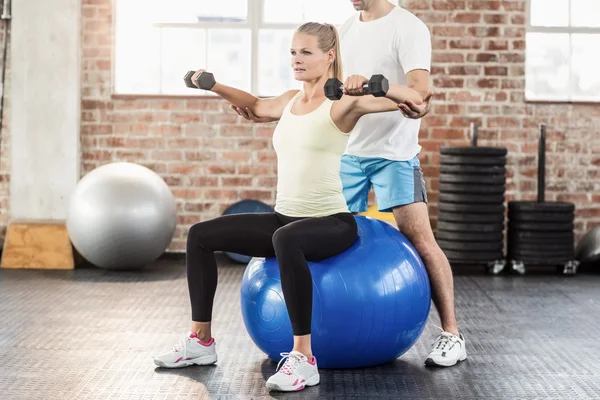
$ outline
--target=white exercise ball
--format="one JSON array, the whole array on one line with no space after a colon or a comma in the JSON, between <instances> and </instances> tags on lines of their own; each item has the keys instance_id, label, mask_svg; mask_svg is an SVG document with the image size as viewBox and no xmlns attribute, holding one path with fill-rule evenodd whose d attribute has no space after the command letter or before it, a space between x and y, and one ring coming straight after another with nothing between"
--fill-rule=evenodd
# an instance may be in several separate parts
<instances>
[{"instance_id":1,"label":"white exercise ball","mask_svg":"<svg viewBox=\"0 0 600 400\"><path fill-rule=\"evenodd\" d=\"M141 165L124 162L117 162L101 166L87 174L79 181L70 199L67 220L67 229L73 246L87 261L99 267L110 269L130 269L142 267L157 259L168 247L173 237L177 221L175 199L169 187L161 177L151 170Z\"/></svg>"}]
</instances>

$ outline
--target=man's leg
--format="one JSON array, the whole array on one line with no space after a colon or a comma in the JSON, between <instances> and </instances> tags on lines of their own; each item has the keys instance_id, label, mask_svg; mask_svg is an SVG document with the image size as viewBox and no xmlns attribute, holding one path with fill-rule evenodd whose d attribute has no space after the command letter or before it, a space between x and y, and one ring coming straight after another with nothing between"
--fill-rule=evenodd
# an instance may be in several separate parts
<instances>
[{"instance_id":1,"label":"man's leg","mask_svg":"<svg viewBox=\"0 0 600 400\"><path fill-rule=\"evenodd\" d=\"M441 320L442 329L455 335L459 335L454 307L454 288L452 271L446 256L436 242L429 219L427 204L423 202L419 202L396 207L392 210L399 230L413 245L421 257L427 269L432 289L432 298Z\"/></svg>"},{"instance_id":2,"label":"man's leg","mask_svg":"<svg viewBox=\"0 0 600 400\"><path fill-rule=\"evenodd\" d=\"M427 207L427 199L424 181L418 158L408 161L398 161L384 160L374 161L367 170L372 181L380 211L392 211L400 232L404 234L420 255L427 270L431 284L433 301L440 317L443 331L434 346L434 350L425 362L429 365L437 365L450 366L467 357L464 348L464 341L458 330L454 306L454 288L452 271L446 256L436 242L430 223Z\"/></svg>"}]
</instances>

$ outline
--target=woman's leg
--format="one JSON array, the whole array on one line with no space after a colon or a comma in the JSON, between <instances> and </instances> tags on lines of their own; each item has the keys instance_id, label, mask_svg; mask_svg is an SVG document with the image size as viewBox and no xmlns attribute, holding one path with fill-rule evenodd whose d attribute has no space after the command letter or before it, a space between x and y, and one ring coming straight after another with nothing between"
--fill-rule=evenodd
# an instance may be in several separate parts
<instances>
[{"instance_id":1,"label":"woman's leg","mask_svg":"<svg viewBox=\"0 0 600 400\"><path fill-rule=\"evenodd\" d=\"M195 224L189 230L187 241L187 252L186 256L188 285L192 311L192 332L196 333L199 339L204 342L209 342L212 336L210 322L212 318L213 301L217 285L217 265L214 255L214 251L227 251L257 257L269 257L275 255L272 243L272 237L275 231L282 226L276 214L272 213L256 213L254 214L237 214L224 216L211 220Z\"/></svg>"},{"instance_id":2,"label":"woman's leg","mask_svg":"<svg viewBox=\"0 0 600 400\"><path fill-rule=\"evenodd\" d=\"M298 351L311 360L312 354L310 339L312 312L312 278L307 261L317 261L330 257L343 251L350 247L356 239L357 233L357 224L351 213L342 213L331 216L318 218L308 218L298 221L292 222L277 230L273 236L273 244L280 269L282 288L294 335L294 351Z\"/></svg>"}]
</instances>

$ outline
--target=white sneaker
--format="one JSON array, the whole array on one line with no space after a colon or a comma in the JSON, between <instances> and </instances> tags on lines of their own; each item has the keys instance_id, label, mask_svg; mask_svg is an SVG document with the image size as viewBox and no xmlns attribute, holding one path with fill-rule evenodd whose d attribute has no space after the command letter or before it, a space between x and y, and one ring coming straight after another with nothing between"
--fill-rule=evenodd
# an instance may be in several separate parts
<instances>
[{"instance_id":1,"label":"white sneaker","mask_svg":"<svg viewBox=\"0 0 600 400\"><path fill-rule=\"evenodd\" d=\"M278 364L278 372L270 377L266 383L267 388L271 390L284 391L298 391L303 389L307 386L313 386L319 384L320 378L315 357L310 361L301 352L293 351L290 353L281 353L282 358ZM279 369L279 366L283 360L286 360L281 369Z\"/></svg>"},{"instance_id":2,"label":"white sneaker","mask_svg":"<svg viewBox=\"0 0 600 400\"><path fill-rule=\"evenodd\" d=\"M467 357L465 345L465 340L462 334L458 336L448 332L442 331L438 336L433 344L433 349L424 363L429 366L441 366L446 367L455 365L460 361L464 361Z\"/></svg>"},{"instance_id":3,"label":"white sneaker","mask_svg":"<svg viewBox=\"0 0 600 400\"><path fill-rule=\"evenodd\" d=\"M158 356L154 357L154 362L157 366L165 368L180 368L195 364L198 365L208 365L217 362L216 344L212 337L209 343L204 343L199 340L196 333L192 332L188 336L173 347L171 351L165 353Z\"/></svg>"}]
</instances>

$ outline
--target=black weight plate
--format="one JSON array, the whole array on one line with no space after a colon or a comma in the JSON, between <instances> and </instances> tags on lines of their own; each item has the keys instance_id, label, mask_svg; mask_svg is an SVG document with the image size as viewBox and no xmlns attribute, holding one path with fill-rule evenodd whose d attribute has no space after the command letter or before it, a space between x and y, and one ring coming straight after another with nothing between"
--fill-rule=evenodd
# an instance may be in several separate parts
<instances>
[{"instance_id":1,"label":"black weight plate","mask_svg":"<svg viewBox=\"0 0 600 400\"><path fill-rule=\"evenodd\" d=\"M566 243L573 243L573 236L568 237L554 238L549 239L533 237L518 239L510 234L514 231L509 231L512 232L508 234L507 237L508 242L523 246L561 246Z\"/></svg>"},{"instance_id":2,"label":"black weight plate","mask_svg":"<svg viewBox=\"0 0 600 400\"><path fill-rule=\"evenodd\" d=\"M450 231L438 229L436 235L435 234L437 240L446 240L466 242L475 241L473 242L484 241L503 241L504 237L503 231L491 232L464 232Z\"/></svg>"},{"instance_id":3,"label":"black weight plate","mask_svg":"<svg viewBox=\"0 0 600 400\"><path fill-rule=\"evenodd\" d=\"M527 222L539 222L543 223L548 222L573 222L574 218L573 213L540 213L538 212L530 213L519 211L514 211L510 210L508 214L508 218L512 221Z\"/></svg>"},{"instance_id":4,"label":"black weight plate","mask_svg":"<svg viewBox=\"0 0 600 400\"><path fill-rule=\"evenodd\" d=\"M533 223L514 221L509 221L508 225L509 229L520 231L531 231L554 232L569 232L574 229L574 225L572 222L564 223L549 223L531 222Z\"/></svg>"},{"instance_id":5,"label":"black weight plate","mask_svg":"<svg viewBox=\"0 0 600 400\"><path fill-rule=\"evenodd\" d=\"M452 222L438 221L438 228L442 230L450 231L467 232L494 232L503 231L504 227L504 224L489 224L481 223L483 224L473 223L462 223Z\"/></svg>"},{"instance_id":6,"label":"black weight plate","mask_svg":"<svg viewBox=\"0 0 600 400\"><path fill-rule=\"evenodd\" d=\"M440 173L440 183L452 183L467 184L490 185L505 185L506 181L505 175L468 175L458 174Z\"/></svg>"},{"instance_id":7,"label":"black weight plate","mask_svg":"<svg viewBox=\"0 0 600 400\"><path fill-rule=\"evenodd\" d=\"M491 166L506 166L506 157L485 157L469 156L447 155L440 155L440 164L461 165L478 166L482 165Z\"/></svg>"},{"instance_id":8,"label":"black weight plate","mask_svg":"<svg viewBox=\"0 0 600 400\"><path fill-rule=\"evenodd\" d=\"M457 212L480 213L500 214L504 215L505 208L503 204L493 205L495 204L465 204L449 203L441 202L437 205L440 212Z\"/></svg>"},{"instance_id":9,"label":"black weight plate","mask_svg":"<svg viewBox=\"0 0 600 400\"><path fill-rule=\"evenodd\" d=\"M528 213L536 212L565 213L574 212L575 208L574 204L569 202L546 202L524 201L509 201L508 204L509 211L510 210L525 212L530 212Z\"/></svg>"},{"instance_id":10,"label":"black weight plate","mask_svg":"<svg viewBox=\"0 0 600 400\"><path fill-rule=\"evenodd\" d=\"M466 184L444 183L440 183L439 188L440 193L458 193L481 194L504 194L505 190L505 185L488 185Z\"/></svg>"},{"instance_id":11,"label":"black weight plate","mask_svg":"<svg viewBox=\"0 0 600 400\"><path fill-rule=\"evenodd\" d=\"M470 223L468 222L483 223L504 223L504 215L499 213L497 214L485 214L463 213L439 212L438 216L438 220L442 221L457 222Z\"/></svg>"},{"instance_id":12,"label":"black weight plate","mask_svg":"<svg viewBox=\"0 0 600 400\"><path fill-rule=\"evenodd\" d=\"M464 146L441 146L440 149L440 154L451 155L463 155L486 156L506 156L507 152L507 149L502 147L480 147L472 146L468 147Z\"/></svg>"},{"instance_id":13,"label":"black weight plate","mask_svg":"<svg viewBox=\"0 0 600 400\"><path fill-rule=\"evenodd\" d=\"M508 248L515 251L540 252L546 252L544 251L553 252L573 252L574 248L573 244L568 242L560 243L552 244L554 243L526 243L520 242L508 241Z\"/></svg>"},{"instance_id":14,"label":"black weight plate","mask_svg":"<svg viewBox=\"0 0 600 400\"><path fill-rule=\"evenodd\" d=\"M451 250L471 252L476 251L474 252L484 251L501 252L503 249L503 243L499 242L458 242L452 241L438 240L437 242L440 247L444 250Z\"/></svg>"},{"instance_id":15,"label":"black weight plate","mask_svg":"<svg viewBox=\"0 0 600 400\"><path fill-rule=\"evenodd\" d=\"M504 258L502 251L480 252L467 252L463 251L445 250L444 253L450 262L471 261L480 261L482 262L499 260Z\"/></svg>"},{"instance_id":16,"label":"black weight plate","mask_svg":"<svg viewBox=\"0 0 600 400\"><path fill-rule=\"evenodd\" d=\"M439 198L440 202L456 203L469 204L504 204L504 194L481 195L469 194L445 193L440 193Z\"/></svg>"},{"instance_id":17,"label":"black weight plate","mask_svg":"<svg viewBox=\"0 0 600 400\"><path fill-rule=\"evenodd\" d=\"M521 259L525 258L530 259L574 259L574 250L568 251L556 251L552 252L546 251L527 251L518 249L514 250L510 248L507 253L509 258L516 259Z\"/></svg>"},{"instance_id":18,"label":"black weight plate","mask_svg":"<svg viewBox=\"0 0 600 400\"><path fill-rule=\"evenodd\" d=\"M473 175L473 174L480 175L505 175L506 171L505 166L484 166L478 165L474 166L470 165L467 166L463 165L448 165L440 164L440 173L462 175L462 174Z\"/></svg>"},{"instance_id":19,"label":"black weight plate","mask_svg":"<svg viewBox=\"0 0 600 400\"><path fill-rule=\"evenodd\" d=\"M509 229L507 235L509 239L529 241L535 241L539 242L548 241L554 241L552 242L570 240L572 243L574 236L573 231L555 232L533 231L518 231Z\"/></svg>"},{"instance_id":20,"label":"black weight plate","mask_svg":"<svg viewBox=\"0 0 600 400\"><path fill-rule=\"evenodd\" d=\"M521 255L517 258L518 257L512 256L507 256L507 259L521 261L526 264L531 263L529 264L550 265L558 265L574 259L571 257L530 257Z\"/></svg>"}]
</instances>

